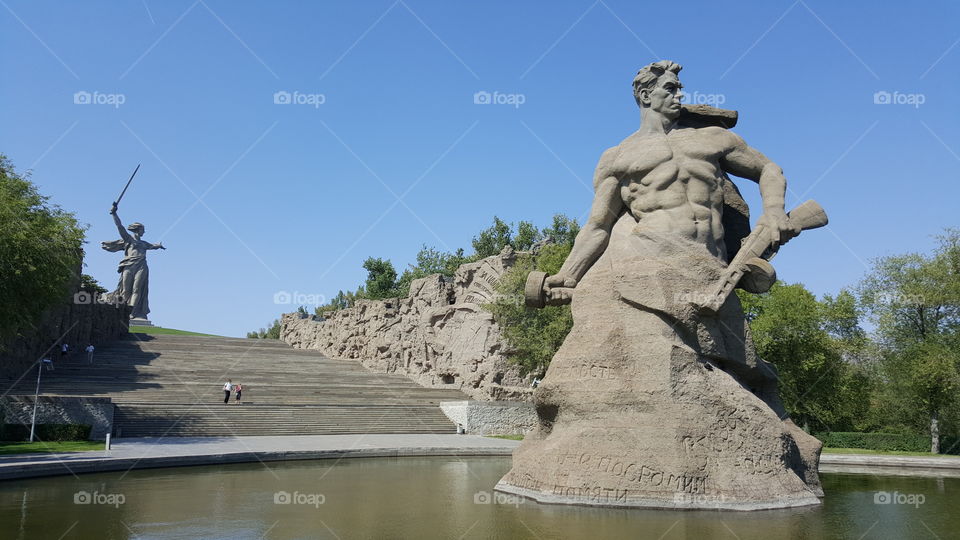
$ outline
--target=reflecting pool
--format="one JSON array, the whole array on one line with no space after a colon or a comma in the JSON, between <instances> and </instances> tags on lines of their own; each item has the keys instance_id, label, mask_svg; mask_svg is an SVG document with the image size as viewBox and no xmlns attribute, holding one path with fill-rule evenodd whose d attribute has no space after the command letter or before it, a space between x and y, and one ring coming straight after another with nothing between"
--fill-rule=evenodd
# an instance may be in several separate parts
<instances>
[{"instance_id":1,"label":"reflecting pool","mask_svg":"<svg viewBox=\"0 0 960 540\"><path fill-rule=\"evenodd\" d=\"M801 509L748 512L637 510L542 505L492 492L492 487L510 467L509 457L431 457L427 458L380 458L282 462L144 470L0 482L0 528L4 539L162 539L415 538L546 538L757 539L886 538L960 538L960 478L922 478L829 473L822 476L826 497L822 506Z\"/></svg>"}]
</instances>

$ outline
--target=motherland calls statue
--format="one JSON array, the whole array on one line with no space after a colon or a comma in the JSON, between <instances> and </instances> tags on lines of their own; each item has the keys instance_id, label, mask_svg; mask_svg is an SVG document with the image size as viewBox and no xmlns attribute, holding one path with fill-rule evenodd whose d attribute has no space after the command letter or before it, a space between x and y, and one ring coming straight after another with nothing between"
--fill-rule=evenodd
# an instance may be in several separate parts
<instances>
[{"instance_id":1,"label":"motherland calls statue","mask_svg":"<svg viewBox=\"0 0 960 540\"><path fill-rule=\"evenodd\" d=\"M822 494L817 471L821 443L797 427L789 418L778 396L776 369L756 355L735 285L753 292L767 291L776 278L768 259L799 231L826 224L826 215L812 200L788 214L784 210L785 180L781 168L727 129L734 126L737 113L703 106L681 107L680 64L660 60L641 69L633 82L634 95L641 110L641 128L601 156L594 178L595 196L589 218L558 274L531 273L527 285L528 305L572 303L574 325L533 396L540 422L514 453L512 468L495 489L550 503L671 508L724 508L746 510L819 504ZM758 182L764 212L750 236L747 208L727 173Z\"/></svg>"},{"instance_id":2,"label":"motherland calls statue","mask_svg":"<svg viewBox=\"0 0 960 540\"><path fill-rule=\"evenodd\" d=\"M125 228L117 213L118 202L114 202L110 211L122 239L100 243L103 250L111 252L117 252L123 250L125 254L119 265L118 270L120 277L117 288L111 295L113 301L124 302L131 307L131 321L149 324L147 317L150 311L148 300L148 283L149 271L146 259L147 250L166 249L161 243L153 244L141 239L145 229L141 223L135 222Z\"/></svg>"}]
</instances>

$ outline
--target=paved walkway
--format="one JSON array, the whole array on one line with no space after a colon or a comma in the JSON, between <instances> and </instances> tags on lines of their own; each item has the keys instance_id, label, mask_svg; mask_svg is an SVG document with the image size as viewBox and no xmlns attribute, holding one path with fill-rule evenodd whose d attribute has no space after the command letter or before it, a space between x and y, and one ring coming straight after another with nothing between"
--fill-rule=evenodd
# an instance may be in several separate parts
<instances>
[{"instance_id":1,"label":"paved walkway","mask_svg":"<svg viewBox=\"0 0 960 540\"><path fill-rule=\"evenodd\" d=\"M111 451L97 451L50 454L24 454L0 457L0 480L6 479L113 471L125 471L131 469L229 463L358 457L436 456L509 456L521 442L509 440L468 435L444 434L358 434L350 435L215 437L191 438L128 438L114 440Z\"/></svg>"}]
</instances>

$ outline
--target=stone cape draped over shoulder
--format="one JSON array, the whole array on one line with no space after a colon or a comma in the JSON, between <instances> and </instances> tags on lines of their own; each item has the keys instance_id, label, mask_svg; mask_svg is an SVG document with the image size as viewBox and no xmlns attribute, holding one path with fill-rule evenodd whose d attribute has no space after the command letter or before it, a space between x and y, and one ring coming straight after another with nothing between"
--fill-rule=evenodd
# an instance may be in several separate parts
<instances>
[{"instance_id":1,"label":"stone cape draped over shoulder","mask_svg":"<svg viewBox=\"0 0 960 540\"><path fill-rule=\"evenodd\" d=\"M613 300L656 315L692 351L730 367L746 378L753 380L772 379L774 371L757 358L737 295L731 295L716 316L702 315L699 308L711 294L726 268L726 264L699 244L672 234L646 230L642 222L638 224L628 212L614 225L606 254L596 263L607 266L597 274L607 274L607 285L614 294ZM768 373L757 372L758 361Z\"/></svg>"},{"instance_id":2,"label":"stone cape draped over shoulder","mask_svg":"<svg viewBox=\"0 0 960 540\"><path fill-rule=\"evenodd\" d=\"M732 294L718 314L711 316L702 315L699 308L711 294L727 267L726 262L707 251L703 244L666 232L651 230L635 219L630 212L624 211L613 227L607 248L595 265L602 264L603 286L614 292L612 300L657 315L682 342L696 353L724 364L745 380L758 385L775 384L776 374L774 367L757 358L738 297ZM750 232L749 210L735 184L724 173L722 181L724 205L722 222L726 247L725 259L732 260L741 242Z\"/></svg>"},{"instance_id":3,"label":"stone cape draped over shoulder","mask_svg":"<svg viewBox=\"0 0 960 540\"><path fill-rule=\"evenodd\" d=\"M125 255L118 265L119 280L116 290L109 295L113 300L120 299L131 307L131 318L137 318L146 319L149 312L148 290L149 272L146 259L146 252L154 245L143 240L135 240L131 243L118 238L118 240L101 242L101 248L109 252L115 252L124 251Z\"/></svg>"}]
</instances>

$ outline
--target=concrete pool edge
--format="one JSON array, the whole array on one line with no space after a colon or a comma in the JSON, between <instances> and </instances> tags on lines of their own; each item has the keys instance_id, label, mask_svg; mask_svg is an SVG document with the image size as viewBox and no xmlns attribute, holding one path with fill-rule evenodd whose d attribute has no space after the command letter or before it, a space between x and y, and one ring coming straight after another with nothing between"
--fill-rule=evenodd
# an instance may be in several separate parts
<instances>
[{"instance_id":1,"label":"concrete pool edge","mask_svg":"<svg viewBox=\"0 0 960 540\"><path fill-rule=\"evenodd\" d=\"M285 437L179 438L117 439L111 452L100 451L53 454L21 454L0 456L0 481L26 478L186 466L371 457L397 457L510 456L520 441L465 435L396 434L299 436ZM821 457L821 472L864 474L960 477L960 458L823 453Z\"/></svg>"},{"instance_id":2,"label":"concrete pool edge","mask_svg":"<svg viewBox=\"0 0 960 540\"><path fill-rule=\"evenodd\" d=\"M820 460L821 464L887 467L910 467L933 468L960 469L960 457L945 457L903 456L868 454L839 454L823 453Z\"/></svg>"},{"instance_id":3,"label":"concrete pool edge","mask_svg":"<svg viewBox=\"0 0 960 540\"><path fill-rule=\"evenodd\" d=\"M960 458L946 457L898 456L862 454L831 454L825 453L821 455L819 471L829 473L867 474L901 476L932 477L960 477Z\"/></svg>"},{"instance_id":4,"label":"concrete pool edge","mask_svg":"<svg viewBox=\"0 0 960 540\"><path fill-rule=\"evenodd\" d=\"M265 462L354 458L409 457L503 457L511 455L518 442L470 436L446 435L379 435L275 437L200 438L190 440L178 439L119 439L111 451L82 452L58 454L27 454L0 456L0 481L6 480L157 468ZM226 449L225 446L241 447L241 450ZM313 445L322 447L303 448Z\"/></svg>"}]
</instances>

